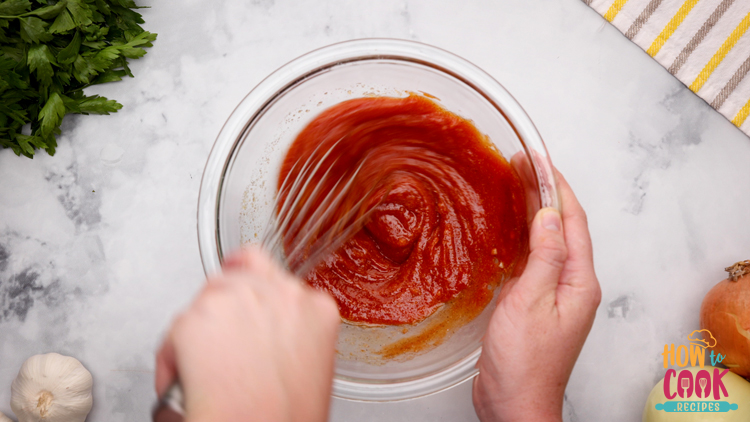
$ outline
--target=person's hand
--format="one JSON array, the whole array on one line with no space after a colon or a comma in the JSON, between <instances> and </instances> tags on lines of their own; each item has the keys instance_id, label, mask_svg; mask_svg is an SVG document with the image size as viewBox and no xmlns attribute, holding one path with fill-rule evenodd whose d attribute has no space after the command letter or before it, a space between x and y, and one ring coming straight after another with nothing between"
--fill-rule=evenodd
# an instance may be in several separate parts
<instances>
[{"instance_id":1,"label":"person's hand","mask_svg":"<svg viewBox=\"0 0 750 422\"><path fill-rule=\"evenodd\" d=\"M235 254L226 261L223 274L211 279L189 308L176 319L157 357L156 378L157 393L161 396L177 376L185 394L186 422L246 421L326 421L328 413L338 327L340 320L336 304L327 294L313 290L275 265L267 255L256 249Z\"/></svg>"},{"instance_id":2,"label":"person's hand","mask_svg":"<svg viewBox=\"0 0 750 422\"><path fill-rule=\"evenodd\" d=\"M564 391L576 360L591 328L601 297L600 287L594 271L591 243L586 216L570 187L560 173L556 173L562 202L562 218L556 210L548 208L540 210L535 217L530 232L530 253L527 265L520 277L511 281L503 287L500 300L491 318L483 344L483 351L478 363L479 374L474 382L473 399L476 412L482 422L497 421L508 422L561 421Z\"/></svg>"}]
</instances>

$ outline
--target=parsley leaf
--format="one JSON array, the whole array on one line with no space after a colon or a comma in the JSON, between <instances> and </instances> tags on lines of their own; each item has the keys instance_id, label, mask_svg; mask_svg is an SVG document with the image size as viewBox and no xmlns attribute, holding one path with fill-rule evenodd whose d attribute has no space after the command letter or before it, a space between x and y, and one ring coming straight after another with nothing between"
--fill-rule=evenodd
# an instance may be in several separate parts
<instances>
[{"instance_id":1,"label":"parsley leaf","mask_svg":"<svg viewBox=\"0 0 750 422\"><path fill-rule=\"evenodd\" d=\"M96 95L89 97L84 97L78 100L78 105L81 111L80 112L84 114L105 114L107 115L122 108L122 105L113 100L109 100L106 98Z\"/></svg>"},{"instance_id":2,"label":"parsley leaf","mask_svg":"<svg viewBox=\"0 0 750 422\"><path fill-rule=\"evenodd\" d=\"M156 34L145 31L141 26L144 22L136 4L131 0L0 0L0 147L12 149L16 154L32 158L39 149L44 149L50 156L54 154L62 121L67 114L110 114L122 108L118 102L97 95L87 96L83 90L91 85L120 81L127 76L133 77L127 61L143 57L156 39Z\"/></svg>"},{"instance_id":3,"label":"parsley leaf","mask_svg":"<svg viewBox=\"0 0 750 422\"><path fill-rule=\"evenodd\" d=\"M77 26L76 25L70 13L66 10L62 10L56 17L49 29L50 33L64 33L73 29Z\"/></svg>"},{"instance_id":4,"label":"parsley leaf","mask_svg":"<svg viewBox=\"0 0 750 422\"><path fill-rule=\"evenodd\" d=\"M65 65L66 64L72 64L77 56L80 50L81 44L81 35L79 31L76 31L74 36L70 43L64 48L59 51L57 58L58 63Z\"/></svg>"},{"instance_id":5,"label":"parsley leaf","mask_svg":"<svg viewBox=\"0 0 750 422\"><path fill-rule=\"evenodd\" d=\"M66 109L61 96L57 93L52 93L39 114L39 119L41 122L41 132L43 136L48 136L60 125L65 114Z\"/></svg>"},{"instance_id":6,"label":"parsley leaf","mask_svg":"<svg viewBox=\"0 0 750 422\"><path fill-rule=\"evenodd\" d=\"M52 68L52 64L54 61L54 57L47 46L43 44L36 44L28 50L28 59L27 63L29 67L29 72L36 72L36 79L43 85L49 86L52 82L52 76L55 74Z\"/></svg>"},{"instance_id":7,"label":"parsley leaf","mask_svg":"<svg viewBox=\"0 0 750 422\"><path fill-rule=\"evenodd\" d=\"M27 0L8 0L0 3L0 15L4 16L8 15L12 16L16 16L24 12L31 7L31 2Z\"/></svg>"},{"instance_id":8,"label":"parsley leaf","mask_svg":"<svg viewBox=\"0 0 750 422\"><path fill-rule=\"evenodd\" d=\"M21 38L28 43L36 43L48 41L52 39L52 35L46 32L47 23L40 19L35 17L30 17L26 18L19 18L21 29Z\"/></svg>"}]
</instances>

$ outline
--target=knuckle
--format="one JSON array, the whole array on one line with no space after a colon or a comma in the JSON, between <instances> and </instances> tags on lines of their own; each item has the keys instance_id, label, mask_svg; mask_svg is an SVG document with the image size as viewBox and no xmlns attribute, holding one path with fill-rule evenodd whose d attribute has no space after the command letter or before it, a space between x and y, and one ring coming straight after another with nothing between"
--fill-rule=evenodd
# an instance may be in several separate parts
<instances>
[{"instance_id":1,"label":"knuckle","mask_svg":"<svg viewBox=\"0 0 750 422\"><path fill-rule=\"evenodd\" d=\"M208 284L195 299L192 304L189 311L198 313L199 314L205 314L210 313L221 307L228 297L233 297L235 289L237 288L223 280L212 284Z\"/></svg>"},{"instance_id":2,"label":"knuckle","mask_svg":"<svg viewBox=\"0 0 750 422\"><path fill-rule=\"evenodd\" d=\"M264 292L264 288L260 283L256 283L251 280L243 280L243 282L236 283L227 291L222 304L228 306L239 306L241 309L248 310L254 309L260 303L264 302L263 298L274 297Z\"/></svg>"},{"instance_id":3,"label":"knuckle","mask_svg":"<svg viewBox=\"0 0 750 422\"><path fill-rule=\"evenodd\" d=\"M207 281L199 295L199 296L213 296L225 291L230 288L232 284L226 276L222 275L218 275L207 278Z\"/></svg>"},{"instance_id":4,"label":"knuckle","mask_svg":"<svg viewBox=\"0 0 750 422\"><path fill-rule=\"evenodd\" d=\"M210 294L206 292L204 292L195 299L188 312L193 313L205 314L205 313L209 312L212 307L215 300L214 294Z\"/></svg>"},{"instance_id":5,"label":"knuckle","mask_svg":"<svg viewBox=\"0 0 750 422\"><path fill-rule=\"evenodd\" d=\"M235 283L232 287L232 293L242 296L255 296L257 288L255 283L249 281L246 282Z\"/></svg>"},{"instance_id":6,"label":"knuckle","mask_svg":"<svg viewBox=\"0 0 750 422\"><path fill-rule=\"evenodd\" d=\"M277 269L276 265L268 253L257 247L249 247L237 253L237 254L233 259L235 269L238 271L257 276L271 278Z\"/></svg>"},{"instance_id":7,"label":"knuckle","mask_svg":"<svg viewBox=\"0 0 750 422\"><path fill-rule=\"evenodd\" d=\"M253 272L266 273L269 268L271 263L269 258L264 254L262 250L253 248L248 250L244 251L243 256L244 263L246 269Z\"/></svg>"},{"instance_id":8,"label":"knuckle","mask_svg":"<svg viewBox=\"0 0 750 422\"><path fill-rule=\"evenodd\" d=\"M206 285L193 300L192 307L198 306L209 300L220 292L220 288L214 285Z\"/></svg>"},{"instance_id":9,"label":"knuckle","mask_svg":"<svg viewBox=\"0 0 750 422\"><path fill-rule=\"evenodd\" d=\"M600 305L602 298L602 293L601 288L598 281L593 289L591 297L592 305L596 308Z\"/></svg>"},{"instance_id":10,"label":"knuckle","mask_svg":"<svg viewBox=\"0 0 750 422\"><path fill-rule=\"evenodd\" d=\"M223 277L220 275L214 275L207 278L207 281L203 288L205 290L217 290L223 288L225 283Z\"/></svg>"},{"instance_id":11,"label":"knuckle","mask_svg":"<svg viewBox=\"0 0 750 422\"><path fill-rule=\"evenodd\" d=\"M329 294L321 291L310 289L310 295L312 300L315 305L314 311L326 319L326 321L333 323L338 323L340 320L340 316L337 303Z\"/></svg>"},{"instance_id":12,"label":"knuckle","mask_svg":"<svg viewBox=\"0 0 750 422\"><path fill-rule=\"evenodd\" d=\"M301 281L291 280L276 280L274 284L277 284L279 289L292 300L299 301L304 299L305 287Z\"/></svg>"},{"instance_id":13,"label":"knuckle","mask_svg":"<svg viewBox=\"0 0 750 422\"><path fill-rule=\"evenodd\" d=\"M531 257L542 261L551 266L558 268L563 268L567 259L567 249L563 239L559 236L546 236L531 253Z\"/></svg>"},{"instance_id":14,"label":"knuckle","mask_svg":"<svg viewBox=\"0 0 750 422\"><path fill-rule=\"evenodd\" d=\"M578 217L587 227L588 225L589 219L587 213L581 206L578 211Z\"/></svg>"},{"instance_id":15,"label":"knuckle","mask_svg":"<svg viewBox=\"0 0 750 422\"><path fill-rule=\"evenodd\" d=\"M273 280L271 284L272 284L273 293L278 304L289 310L296 310L304 308L305 304L310 300L306 294L305 287L302 283L292 282L288 280Z\"/></svg>"},{"instance_id":16,"label":"knuckle","mask_svg":"<svg viewBox=\"0 0 750 422\"><path fill-rule=\"evenodd\" d=\"M173 337L178 339L182 337L186 333L191 331L191 326L193 322L193 318L189 312L183 312L176 316L172 323L171 332Z\"/></svg>"}]
</instances>

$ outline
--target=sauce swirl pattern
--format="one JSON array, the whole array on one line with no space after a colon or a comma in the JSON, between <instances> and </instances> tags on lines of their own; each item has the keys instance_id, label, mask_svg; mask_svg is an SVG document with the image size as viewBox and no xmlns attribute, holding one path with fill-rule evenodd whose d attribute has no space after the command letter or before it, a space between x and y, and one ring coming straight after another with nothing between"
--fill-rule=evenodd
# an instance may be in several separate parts
<instances>
[{"instance_id":1,"label":"sauce swirl pattern","mask_svg":"<svg viewBox=\"0 0 750 422\"><path fill-rule=\"evenodd\" d=\"M471 122L444 109L428 98L412 94L405 98L381 97L353 99L333 106L314 119L296 138L286 156L279 176L279 187L288 175L294 178L299 169L293 164L310 158L323 164L313 178L325 190L341 189L334 181L350 176L358 169L349 195L355 199L374 191L368 205L373 208L366 226L305 276L309 285L329 292L337 301L342 317L349 322L371 324L411 324L421 321L462 293L472 295L471 300L461 300L461 306L473 306L480 310L492 299L493 289L526 253L527 242L526 204L522 185L515 171ZM326 170L334 177L322 177Z\"/></svg>"}]
</instances>

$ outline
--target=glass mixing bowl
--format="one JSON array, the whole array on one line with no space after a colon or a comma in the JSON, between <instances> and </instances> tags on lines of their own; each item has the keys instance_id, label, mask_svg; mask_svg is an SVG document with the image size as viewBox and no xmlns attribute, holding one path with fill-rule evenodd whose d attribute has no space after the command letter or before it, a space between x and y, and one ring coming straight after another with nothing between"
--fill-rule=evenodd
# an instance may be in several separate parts
<instances>
[{"instance_id":1,"label":"glass mixing bowl","mask_svg":"<svg viewBox=\"0 0 750 422\"><path fill-rule=\"evenodd\" d=\"M515 167L526 189L529 221L540 207L559 207L552 165L540 135L523 109L507 91L489 75L469 62L443 50L416 42L386 39L366 39L340 43L313 51L283 66L264 80L243 99L224 125L209 156L202 179L198 208L198 229L200 253L206 274L220 271L223 256L247 243L259 242L271 214L281 161L293 139L322 110L345 100L367 96L406 96L412 93L427 95L448 110L473 121L478 130L487 135L504 157ZM481 315L458 330L441 344L423 353L402 358L380 359L377 353L379 347L416 334L430 323L430 318L405 330L401 327L371 327L343 324L339 340L333 395L345 399L369 401L391 401L415 398L443 390L472 378L477 372L475 365L481 351L481 340L495 304L494 299Z\"/></svg>"}]
</instances>

